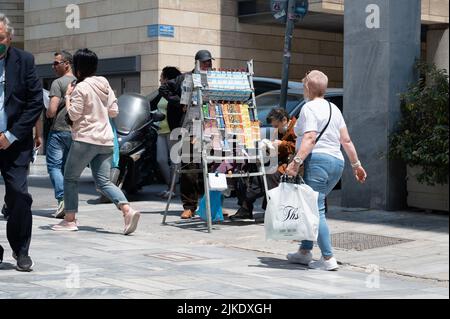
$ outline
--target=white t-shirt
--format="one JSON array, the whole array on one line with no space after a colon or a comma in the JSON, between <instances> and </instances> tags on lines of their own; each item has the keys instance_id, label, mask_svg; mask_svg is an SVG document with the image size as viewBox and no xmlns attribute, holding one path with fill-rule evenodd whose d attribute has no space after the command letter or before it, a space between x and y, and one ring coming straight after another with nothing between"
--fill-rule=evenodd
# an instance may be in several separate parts
<instances>
[{"instance_id":1,"label":"white t-shirt","mask_svg":"<svg viewBox=\"0 0 450 319\"><path fill-rule=\"evenodd\" d=\"M307 103L303 106L298 120L294 129L297 136L296 149L299 150L301 145L302 139L305 133L315 131L319 135L325 127L330 117L330 110L328 101L322 99L318 99ZM314 148L312 153L322 153L330 155L342 160L345 160L341 151L340 136L340 129L346 127L346 124L341 112L337 106L331 103L332 109L332 116L328 127Z\"/></svg>"}]
</instances>

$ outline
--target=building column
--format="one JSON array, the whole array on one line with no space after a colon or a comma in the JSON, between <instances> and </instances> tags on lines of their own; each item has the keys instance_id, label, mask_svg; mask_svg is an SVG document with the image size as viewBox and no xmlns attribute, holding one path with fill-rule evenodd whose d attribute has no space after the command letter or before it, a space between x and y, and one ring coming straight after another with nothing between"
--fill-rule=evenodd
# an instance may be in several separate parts
<instances>
[{"instance_id":1,"label":"building column","mask_svg":"<svg viewBox=\"0 0 450 319\"><path fill-rule=\"evenodd\" d=\"M446 28L442 28L436 27L431 26L427 32L427 62L431 63L435 63L438 68L447 70L447 73L449 73L449 29L447 24Z\"/></svg>"},{"instance_id":2,"label":"building column","mask_svg":"<svg viewBox=\"0 0 450 319\"><path fill-rule=\"evenodd\" d=\"M389 136L393 131L400 117L400 108L399 93L406 91L409 84L417 78L414 69L415 60L420 58L421 6L420 0L345 0L344 44L344 115L353 141L359 154L360 159L368 173L368 181L363 185L357 183L348 162L344 171L342 189L342 207L359 207L389 210L402 209L406 204L406 174L404 165L389 159Z\"/></svg>"}]
</instances>

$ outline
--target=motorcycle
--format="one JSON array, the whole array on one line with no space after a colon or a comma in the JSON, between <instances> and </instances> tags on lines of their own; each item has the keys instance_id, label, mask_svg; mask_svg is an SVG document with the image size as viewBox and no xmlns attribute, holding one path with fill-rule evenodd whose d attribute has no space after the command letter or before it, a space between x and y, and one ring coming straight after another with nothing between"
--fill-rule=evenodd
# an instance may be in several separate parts
<instances>
[{"instance_id":1,"label":"motorcycle","mask_svg":"<svg viewBox=\"0 0 450 319\"><path fill-rule=\"evenodd\" d=\"M165 119L165 115L158 112L151 112L149 101L143 96L133 93L123 95L118 98L119 114L113 121L117 132L120 154L119 167L112 170L111 175L111 181L129 194L133 194L139 191L143 186L151 184L157 181L156 146L159 127L157 123Z\"/></svg>"}]
</instances>

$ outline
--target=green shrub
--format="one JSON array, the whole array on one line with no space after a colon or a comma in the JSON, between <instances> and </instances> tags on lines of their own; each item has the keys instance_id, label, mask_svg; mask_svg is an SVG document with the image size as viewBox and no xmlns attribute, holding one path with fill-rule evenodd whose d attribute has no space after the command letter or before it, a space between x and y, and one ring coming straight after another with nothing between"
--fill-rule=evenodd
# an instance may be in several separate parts
<instances>
[{"instance_id":1,"label":"green shrub","mask_svg":"<svg viewBox=\"0 0 450 319\"><path fill-rule=\"evenodd\" d=\"M401 106L402 118L398 125L396 133L391 136L391 148L390 153L393 158L402 159L408 166L420 166L423 172L417 176L419 182L431 185L448 183L449 173L449 81L447 71L437 69L435 65L418 62L416 66L421 75L420 79L414 84L410 86L407 92L401 95Z\"/></svg>"}]
</instances>

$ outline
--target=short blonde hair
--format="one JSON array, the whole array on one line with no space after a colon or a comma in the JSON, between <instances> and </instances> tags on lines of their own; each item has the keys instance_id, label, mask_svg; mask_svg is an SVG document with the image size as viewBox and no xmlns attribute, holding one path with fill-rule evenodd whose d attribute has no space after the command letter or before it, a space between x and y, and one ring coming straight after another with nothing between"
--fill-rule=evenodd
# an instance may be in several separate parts
<instances>
[{"instance_id":1,"label":"short blonde hair","mask_svg":"<svg viewBox=\"0 0 450 319\"><path fill-rule=\"evenodd\" d=\"M303 80L304 88L304 93L306 97L310 100L318 97L322 97L325 95L328 85L328 77L322 72L317 70L313 70L307 74Z\"/></svg>"},{"instance_id":2,"label":"short blonde hair","mask_svg":"<svg viewBox=\"0 0 450 319\"><path fill-rule=\"evenodd\" d=\"M11 36L15 35L14 34L14 28L13 28L9 19L6 15L0 12L0 24L1 22L4 26L7 34L8 33Z\"/></svg>"}]
</instances>

